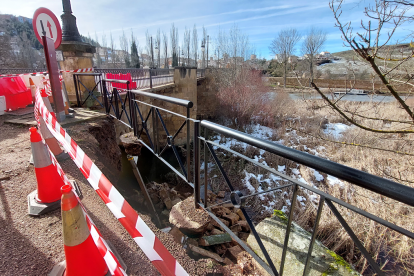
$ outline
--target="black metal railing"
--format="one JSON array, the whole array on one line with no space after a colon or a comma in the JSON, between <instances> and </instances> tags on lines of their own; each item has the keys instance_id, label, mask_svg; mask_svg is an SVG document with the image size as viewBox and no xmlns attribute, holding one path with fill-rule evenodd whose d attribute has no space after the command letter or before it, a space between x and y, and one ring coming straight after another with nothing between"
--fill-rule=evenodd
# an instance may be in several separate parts
<instances>
[{"instance_id":1,"label":"black metal railing","mask_svg":"<svg viewBox=\"0 0 414 276\"><path fill-rule=\"evenodd\" d=\"M205 73L206 69L197 69L197 78L201 78L205 77Z\"/></svg>"},{"instance_id":2,"label":"black metal railing","mask_svg":"<svg viewBox=\"0 0 414 276\"><path fill-rule=\"evenodd\" d=\"M311 256L322 211L325 204L329 208L368 262L373 270L378 275L386 275L372 257L345 220L333 203L337 204L408 237L414 240L414 233L343 201L316 188L299 181L242 154L207 139L209 132L213 132L236 140L307 166L354 184L407 205L414 206L414 189L410 187L376 176L315 156L268 141L204 120L199 124L200 129L195 131L196 135L203 129L204 136L197 136L204 147L204 202L200 198L200 171L199 162L195 161L195 175L199 176L195 181L195 195L196 203L207 211L212 217L224 229L272 275L283 275L286 256L297 196L299 189L304 189L319 195L320 199L315 221L304 268L303 275L307 275ZM250 198L258 195L276 191L289 187L294 188L288 218L279 271L276 268L261 240L247 211L246 201ZM230 202L241 209L266 260L267 265L225 225L218 219L207 205L208 169L208 161L210 154L213 159L231 192L231 200L223 203ZM215 151L214 147L235 155L269 172L278 176L289 183L256 193L246 195L235 189L220 161ZM195 150L195 155L200 153ZM195 148L199 147L198 142Z\"/></svg>"},{"instance_id":3,"label":"black metal railing","mask_svg":"<svg viewBox=\"0 0 414 276\"><path fill-rule=\"evenodd\" d=\"M119 91L115 88L108 92L105 84L107 80L103 80L104 102L106 113L122 121L122 112L129 115L129 119L125 123L132 128L141 143L185 181L194 188L195 208L202 208L227 232L271 275L283 275L288 247L289 238L292 226L295 207L299 191L306 190L319 196L319 202L304 266L303 275L307 275L310 267L310 261L323 209L328 208L337 219L373 270L378 275L385 275L380 266L373 258L335 206L338 205L414 240L414 233L346 202L329 194L285 174L234 150L208 139L210 134L218 134L235 140L325 173L399 202L414 206L414 189L410 187L339 164L331 161L252 136L206 120L199 121L190 118L190 110L194 104L190 101L136 90ZM255 229L255 223L252 219L249 205L252 198L268 193L274 193L283 189L290 189L292 193L290 208L287 212L288 216L282 254L278 269L267 252L260 236ZM230 198L222 204L231 203L241 210L264 256L265 262L213 213L212 208L208 203L209 170L208 165L211 157L223 178L225 183L230 191ZM280 177L281 181L274 187L254 193L241 192L233 183L220 159L217 150L222 151L246 161L263 170ZM187 131L185 141L187 147L186 166L182 161L178 153L175 140L186 126ZM161 112L181 118L183 121L172 136ZM163 154L167 148L172 148L179 165L177 169L163 158ZM184 115L164 108L164 104L155 105L164 102L183 107ZM190 144L193 140L193 165L190 159ZM204 157L204 173L202 178L200 156ZM201 198L201 180L204 181L204 198ZM165 135L165 144L161 145L160 135ZM192 126L194 130L190 133Z\"/></svg>"},{"instance_id":4,"label":"black metal railing","mask_svg":"<svg viewBox=\"0 0 414 276\"><path fill-rule=\"evenodd\" d=\"M178 135L182 134L182 130L186 127L185 145L189 150L191 141L190 124L190 111L193 106L191 101L179 99L138 90L129 90L130 81L113 80L103 79L102 82L103 99L106 113L111 116L121 121L129 127L133 129L135 135L141 143L163 162L185 181L192 186L190 179L190 153L187 154L186 166L183 162L177 149L176 140ZM173 133L167 128L167 124L161 112L167 113L171 116L177 117L183 119L181 124ZM182 107L185 111L181 114L167 110L146 101L153 100L165 102ZM179 169L177 169L165 159L163 155L167 149L172 149L173 152L179 165ZM107 84L109 82L125 84L129 87L125 90L119 90L115 87L108 91ZM162 134L167 139L161 139ZM145 133L146 141L142 138Z\"/></svg>"},{"instance_id":5,"label":"black metal railing","mask_svg":"<svg viewBox=\"0 0 414 276\"><path fill-rule=\"evenodd\" d=\"M102 74L103 78L111 79L108 74L118 74L125 75L129 74L132 79L128 79L131 83L131 89L145 89L149 88L151 89L158 86L174 83L174 69L141 69L137 68L121 69L105 69L95 68L93 72Z\"/></svg>"},{"instance_id":6,"label":"black metal railing","mask_svg":"<svg viewBox=\"0 0 414 276\"><path fill-rule=\"evenodd\" d=\"M114 80L102 79L101 82L103 101L106 114L110 115L119 120L123 122L123 114L127 118L128 126L132 128L131 112L129 109L131 94L129 89L130 81ZM120 84L125 84L127 88L126 92L123 90L119 90L116 88L112 88L112 90L107 90L107 82L115 83Z\"/></svg>"},{"instance_id":7,"label":"black metal railing","mask_svg":"<svg viewBox=\"0 0 414 276\"><path fill-rule=\"evenodd\" d=\"M0 75L5 74L24 74L40 72L46 72L47 70L47 68L0 68Z\"/></svg>"},{"instance_id":8,"label":"black metal railing","mask_svg":"<svg viewBox=\"0 0 414 276\"><path fill-rule=\"evenodd\" d=\"M102 75L98 73L73 73L73 77L74 83L77 102L77 107L82 107L86 103L88 99L92 99L92 102L97 101L101 107L104 107L100 100L98 99L101 95L101 90L99 90L102 79ZM87 84L83 83L86 82L84 77L88 77L89 82ZM92 82L91 77L93 77L93 86L89 84Z\"/></svg>"}]
</instances>

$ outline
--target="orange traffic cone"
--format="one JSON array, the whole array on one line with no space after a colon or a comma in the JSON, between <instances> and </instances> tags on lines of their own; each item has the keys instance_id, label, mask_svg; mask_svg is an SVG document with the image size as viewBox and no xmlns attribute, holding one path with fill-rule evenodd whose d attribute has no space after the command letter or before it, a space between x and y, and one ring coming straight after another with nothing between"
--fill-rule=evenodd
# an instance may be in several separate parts
<instances>
[{"instance_id":1,"label":"orange traffic cone","mask_svg":"<svg viewBox=\"0 0 414 276\"><path fill-rule=\"evenodd\" d=\"M108 272L108 268L103 258L94 242L89 230L85 217L77 199L70 185L65 185L60 188L62 193L61 204L64 248L66 259L66 270L64 274L66 276L70 276L75 275L80 276L84 275L93 276L103 276Z\"/></svg>"},{"instance_id":2,"label":"orange traffic cone","mask_svg":"<svg viewBox=\"0 0 414 276\"><path fill-rule=\"evenodd\" d=\"M46 145L42 142L42 138L35 127L30 128L31 133L30 137L34 164L37 181L37 190L28 195L29 213L31 215L40 215L58 208L60 207L60 196L61 198L60 188L64 183L57 171L56 167L52 163Z\"/></svg>"},{"instance_id":3,"label":"orange traffic cone","mask_svg":"<svg viewBox=\"0 0 414 276\"><path fill-rule=\"evenodd\" d=\"M32 98L33 103L35 103L36 85L35 87L35 85L32 79L33 78L29 78L29 83L31 92Z\"/></svg>"}]
</instances>

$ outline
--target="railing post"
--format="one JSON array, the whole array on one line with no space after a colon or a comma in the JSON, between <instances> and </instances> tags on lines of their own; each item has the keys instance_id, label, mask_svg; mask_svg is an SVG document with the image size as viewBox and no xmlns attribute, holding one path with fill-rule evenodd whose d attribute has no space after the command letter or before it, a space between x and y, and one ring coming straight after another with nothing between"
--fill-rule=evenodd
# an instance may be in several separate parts
<instances>
[{"instance_id":1,"label":"railing post","mask_svg":"<svg viewBox=\"0 0 414 276\"><path fill-rule=\"evenodd\" d=\"M194 147L194 191L195 209L199 208L200 196L200 142L199 138L200 128L200 122L201 121L198 120L194 121L194 139L193 143Z\"/></svg>"},{"instance_id":2,"label":"railing post","mask_svg":"<svg viewBox=\"0 0 414 276\"><path fill-rule=\"evenodd\" d=\"M109 108L107 91L106 82L105 80L101 80L101 89L103 96L105 111L106 114L110 113L109 112Z\"/></svg>"},{"instance_id":3,"label":"railing post","mask_svg":"<svg viewBox=\"0 0 414 276\"><path fill-rule=\"evenodd\" d=\"M134 99L135 101L135 96L131 91L129 85L129 83L127 83L127 94L129 98L129 107L131 122L131 126L134 132L134 136L136 136L137 132L136 116L135 111L135 104Z\"/></svg>"},{"instance_id":4,"label":"railing post","mask_svg":"<svg viewBox=\"0 0 414 276\"><path fill-rule=\"evenodd\" d=\"M149 69L150 84L150 85L151 90L153 86L152 81L152 69Z\"/></svg>"},{"instance_id":5,"label":"railing post","mask_svg":"<svg viewBox=\"0 0 414 276\"><path fill-rule=\"evenodd\" d=\"M191 137L190 118L190 108L188 107L186 108L187 112L187 117L186 121L187 125L187 157L186 155L187 163L187 182L191 182L191 144L190 146L191 141ZM192 139L195 140L195 139L196 138Z\"/></svg>"},{"instance_id":6,"label":"railing post","mask_svg":"<svg viewBox=\"0 0 414 276\"><path fill-rule=\"evenodd\" d=\"M158 155L158 127L156 111L154 107L151 107L152 125L153 131L152 129L153 134L153 136L152 134L154 140L153 143L153 150L156 155Z\"/></svg>"},{"instance_id":7,"label":"railing post","mask_svg":"<svg viewBox=\"0 0 414 276\"><path fill-rule=\"evenodd\" d=\"M208 149L206 143L207 142L204 142L204 186L204 207L207 208L208 206L208 159L209 161ZM208 140L208 129L206 128L204 128L204 141L206 141Z\"/></svg>"},{"instance_id":8,"label":"railing post","mask_svg":"<svg viewBox=\"0 0 414 276\"><path fill-rule=\"evenodd\" d=\"M118 94L117 96L118 92L116 88L113 88L113 91L112 98L115 98L115 107L116 117L119 121L120 118L119 117L119 107Z\"/></svg>"},{"instance_id":9,"label":"railing post","mask_svg":"<svg viewBox=\"0 0 414 276\"><path fill-rule=\"evenodd\" d=\"M75 90L77 101L77 107L81 107L80 104L80 100L78 88L77 82L77 78L76 74L73 74L73 77Z\"/></svg>"}]
</instances>

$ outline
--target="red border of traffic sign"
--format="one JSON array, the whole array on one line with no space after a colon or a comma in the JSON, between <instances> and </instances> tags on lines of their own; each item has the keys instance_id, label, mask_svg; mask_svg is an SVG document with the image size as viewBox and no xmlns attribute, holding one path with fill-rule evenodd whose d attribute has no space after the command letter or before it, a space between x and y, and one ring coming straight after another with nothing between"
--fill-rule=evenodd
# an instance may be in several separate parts
<instances>
[{"instance_id":1,"label":"red border of traffic sign","mask_svg":"<svg viewBox=\"0 0 414 276\"><path fill-rule=\"evenodd\" d=\"M50 16L54 22L55 26L56 24L57 34L57 38L55 42L54 43L55 49L59 47L61 43L62 39L62 32L60 24L57 18L53 12L46 8L42 7L36 10L33 17L33 28L36 36L40 43L43 45L42 39L40 35L38 34L36 22L37 17L42 13L44 13Z\"/></svg>"}]
</instances>

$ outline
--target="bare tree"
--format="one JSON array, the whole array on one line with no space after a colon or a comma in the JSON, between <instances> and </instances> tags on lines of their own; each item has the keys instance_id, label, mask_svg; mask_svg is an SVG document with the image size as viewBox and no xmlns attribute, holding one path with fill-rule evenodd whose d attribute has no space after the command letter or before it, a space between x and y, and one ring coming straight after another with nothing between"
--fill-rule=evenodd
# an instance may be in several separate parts
<instances>
[{"instance_id":1,"label":"bare tree","mask_svg":"<svg viewBox=\"0 0 414 276\"><path fill-rule=\"evenodd\" d=\"M95 31L95 40L97 44L96 49L96 53L95 53L97 64L95 65L99 68L101 68L102 64L101 51L101 47L99 42L97 33Z\"/></svg>"},{"instance_id":2,"label":"bare tree","mask_svg":"<svg viewBox=\"0 0 414 276\"><path fill-rule=\"evenodd\" d=\"M194 59L194 66L197 67L198 59L198 35L196 25L195 23L193 28L192 45L192 51Z\"/></svg>"},{"instance_id":3,"label":"bare tree","mask_svg":"<svg viewBox=\"0 0 414 276\"><path fill-rule=\"evenodd\" d=\"M333 101L326 97L313 82L312 85L331 107L350 123L362 129L373 132L382 133L414 133L414 116L413 109L407 104L406 99L401 93L409 96L413 92L409 87L414 87L413 78L411 71L412 67L409 62L413 58L414 52L413 47L394 47L388 45L397 30L405 21L411 19L406 16L407 12L412 5L406 1L390 1L376 0L374 5L366 7L364 13L368 20L368 22L361 21L361 31L354 32L350 22L342 23L340 19L342 12L342 5L343 1L334 1L330 2L330 7L336 20L336 27L341 31L344 44L352 49L358 57L369 64L386 89L396 100L398 104L407 116L405 119L392 117L386 118L379 109L376 117L368 117L359 110L352 110L341 105L337 101ZM384 127L380 127L374 122L385 122L395 122L394 128ZM361 123L361 119L368 120L365 124ZM408 68L404 66L408 64Z\"/></svg>"},{"instance_id":4,"label":"bare tree","mask_svg":"<svg viewBox=\"0 0 414 276\"><path fill-rule=\"evenodd\" d=\"M302 51L306 59L304 59L308 62L310 75L310 82L308 83L312 83L314 78L314 73L313 69L314 69L316 55L318 54L326 41L326 34L323 30L312 27L309 31L305 38L305 39L302 45Z\"/></svg>"},{"instance_id":5,"label":"bare tree","mask_svg":"<svg viewBox=\"0 0 414 276\"><path fill-rule=\"evenodd\" d=\"M170 31L171 49L172 61L172 65L173 67L178 66L178 58L180 54L178 47L179 49L178 42L179 44L178 30L179 29L174 26L174 24L173 22Z\"/></svg>"},{"instance_id":6,"label":"bare tree","mask_svg":"<svg viewBox=\"0 0 414 276\"><path fill-rule=\"evenodd\" d=\"M118 55L117 55L115 47L116 47L115 43L113 39L112 33L110 33L110 40L111 56L111 61L113 69L118 67Z\"/></svg>"},{"instance_id":7,"label":"bare tree","mask_svg":"<svg viewBox=\"0 0 414 276\"><path fill-rule=\"evenodd\" d=\"M158 28L156 37L155 42L155 44L157 48L157 52L156 53L157 57L155 58L157 58L157 62L156 62L158 69L160 66L160 62L161 46L161 37L160 28L159 30Z\"/></svg>"},{"instance_id":8,"label":"bare tree","mask_svg":"<svg viewBox=\"0 0 414 276\"><path fill-rule=\"evenodd\" d=\"M149 61L148 63L150 68L153 68L155 64L154 63L153 43L152 35L149 34L148 30L146 30L146 47L147 55L148 55L150 60Z\"/></svg>"},{"instance_id":9,"label":"bare tree","mask_svg":"<svg viewBox=\"0 0 414 276\"><path fill-rule=\"evenodd\" d=\"M109 58L108 51L107 42L107 38L105 33L103 33L102 36L102 43L101 43L103 51L104 61L105 68L106 67L108 67Z\"/></svg>"},{"instance_id":10,"label":"bare tree","mask_svg":"<svg viewBox=\"0 0 414 276\"><path fill-rule=\"evenodd\" d=\"M184 33L183 47L184 51L183 51L186 56L187 56L187 60L186 65L189 66L190 60L190 51L191 39L191 35L190 31L186 26Z\"/></svg>"},{"instance_id":11,"label":"bare tree","mask_svg":"<svg viewBox=\"0 0 414 276\"><path fill-rule=\"evenodd\" d=\"M169 67L168 54L168 39L167 35L163 32L162 37L163 35L163 41L164 57L164 68L168 68Z\"/></svg>"},{"instance_id":12,"label":"bare tree","mask_svg":"<svg viewBox=\"0 0 414 276\"><path fill-rule=\"evenodd\" d=\"M295 50L295 46L300 39L300 36L297 30L293 28L285 29L280 31L272 42L269 48L274 55L278 55L283 63L284 77L284 86L286 89L286 79L288 63L290 58Z\"/></svg>"},{"instance_id":13,"label":"bare tree","mask_svg":"<svg viewBox=\"0 0 414 276\"><path fill-rule=\"evenodd\" d=\"M120 56L120 60L124 61L126 68L128 68L130 67L130 63L129 50L130 49L129 42L126 36L124 30L120 39L120 45L122 53L122 56Z\"/></svg>"}]
</instances>

